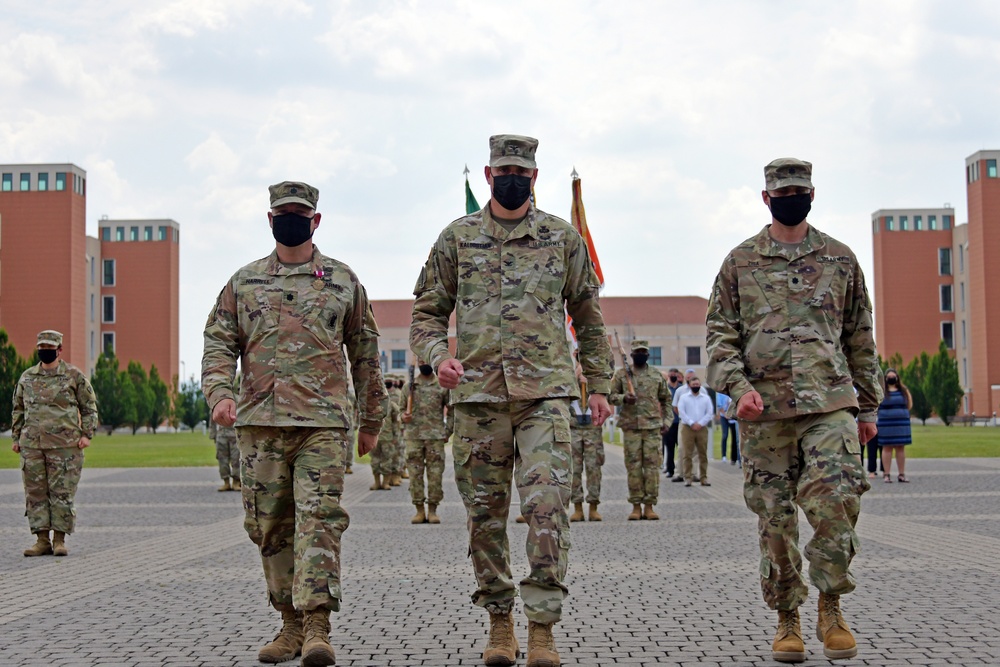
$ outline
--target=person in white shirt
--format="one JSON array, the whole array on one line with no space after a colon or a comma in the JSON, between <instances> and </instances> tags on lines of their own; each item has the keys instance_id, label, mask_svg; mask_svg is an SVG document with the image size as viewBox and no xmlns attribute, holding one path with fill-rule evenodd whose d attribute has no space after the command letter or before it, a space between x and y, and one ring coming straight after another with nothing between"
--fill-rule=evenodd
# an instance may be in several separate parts
<instances>
[{"instance_id":1,"label":"person in white shirt","mask_svg":"<svg viewBox=\"0 0 1000 667\"><path fill-rule=\"evenodd\" d=\"M682 473L687 487L692 486L693 474L693 456L696 449L699 457L699 478L701 486L710 486L707 475L708 468L707 463L708 429L715 415L715 404L706 392L701 392L701 380L696 375L688 381L689 391L680 397L677 408L680 419L680 434L682 457Z\"/></svg>"}]
</instances>

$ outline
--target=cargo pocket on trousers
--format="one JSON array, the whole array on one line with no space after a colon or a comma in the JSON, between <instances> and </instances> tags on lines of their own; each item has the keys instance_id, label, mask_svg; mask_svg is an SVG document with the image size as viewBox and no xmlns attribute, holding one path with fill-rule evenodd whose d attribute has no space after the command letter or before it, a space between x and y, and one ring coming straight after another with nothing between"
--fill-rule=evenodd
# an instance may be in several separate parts
<instances>
[{"instance_id":1,"label":"cargo pocket on trousers","mask_svg":"<svg viewBox=\"0 0 1000 667\"><path fill-rule=\"evenodd\" d=\"M762 580L766 580L770 579L772 569L772 565L770 560L766 556L762 556L760 561L759 570L759 574Z\"/></svg>"},{"instance_id":2,"label":"cargo pocket on trousers","mask_svg":"<svg viewBox=\"0 0 1000 667\"><path fill-rule=\"evenodd\" d=\"M860 441L856 435L845 435L843 437L846 451L850 454L861 456L861 448Z\"/></svg>"},{"instance_id":3,"label":"cargo pocket on trousers","mask_svg":"<svg viewBox=\"0 0 1000 667\"><path fill-rule=\"evenodd\" d=\"M256 494L251 485L244 485L242 488L242 497L245 514L244 527L251 541L258 546L262 543L262 532L260 528L257 515L256 498Z\"/></svg>"},{"instance_id":4,"label":"cargo pocket on trousers","mask_svg":"<svg viewBox=\"0 0 1000 667\"><path fill-rule=\"evenodd\" d=\"M317 494L318 498L318 517L322 522L331 526L341 533L347 529L349 521L348 516L341 504L341 496L343 492L344 478L343 468L339 466L331 466L319 470Z\"/></svg>"},{"instance_id":5,"label":"cargo pocket on trousers","mask_svg":"<svg viewBox=\"0 0 1000 667\"><path fill-rule=\"evenodd\" d=\"M572 483L572 465L571 442L571 434L568 417L561 414L557 414L552 417L554 449L565 453L567 460L565 466L552 466L552 476L559 485L570 488Z\"/></svg>"},{"instance_id":6,"label":"cargo pocket on trousers","mask_svg":"<svg viewBox=\"0 0 1000 667\"><path fill-rule=\"evenodd\" d=\"M471 456L472 446L478 435L479 426L475 417L469 414L464 410L460 409L455 412L454 436L452 440L452 448L455 464L459 466L465 465Z\"/></svg>"}]
</instances>

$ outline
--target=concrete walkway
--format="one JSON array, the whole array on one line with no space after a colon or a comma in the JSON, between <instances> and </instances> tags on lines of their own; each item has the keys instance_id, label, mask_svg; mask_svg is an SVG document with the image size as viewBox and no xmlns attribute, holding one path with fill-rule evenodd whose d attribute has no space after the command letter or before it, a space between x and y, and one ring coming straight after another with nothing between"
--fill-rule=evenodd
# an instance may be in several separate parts
<instances>
[{"instance_id":1,"label":"concrete walkway","mask_svg":"<svg viewBox=\"0 0 1000 667\"><path fill-rule=\"evenodd\" d=\"M79 519L69 558L24 558L20 552L32 542L23 513L23 496L18 470L0 470L0 666L200 666L256 665L256 649L275 634L280 617L268 607L257 553L243 531L239 493L218 493L214 468L182 469L85 469L77 499ZM601 523L574 524L566 614L555 635L565 665L769 665L774 615L759 598L755 519L742 503L740 471L722 461L710 464L711 487L662 484L659 522L626 522L625 475L620 447L607 447ZM859 639L859 657L840 665L1000 665L1000 458L908 461L909 485L876 481L864 500L860 530L864 549L854 562L859 588L842 606ZM468 601L475 584L468 558L464 513L448 463L442 526L411 526L412 507L405 487L370 493L370 471L359 465L348 479L343 500L352 517L344 541L344 612L335 615L332 640L341 666L480 665L487 615ZM813 633L816 593L804 607L803 622L811 664L828 664ZM526 528L512 521L509 527L516 579L527 573L523 547ZM518 637L526 644L526 620L517 611Z\"/></svg>"}]
</instances>

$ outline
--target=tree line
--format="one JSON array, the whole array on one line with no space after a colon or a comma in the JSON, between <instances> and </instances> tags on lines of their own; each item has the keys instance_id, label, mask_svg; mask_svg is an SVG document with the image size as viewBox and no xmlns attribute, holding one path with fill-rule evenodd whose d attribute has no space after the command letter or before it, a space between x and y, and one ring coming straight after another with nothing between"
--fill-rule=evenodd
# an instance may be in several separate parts
<instances>
[{"instance_id":1,"label":"tree line","mask_svg":"<svg viewBox=\"0 0 1000 667\"><path fill-rule=\"evenodd\" d=\"M177 429L181 423L191 429L208 418L208 407L199 385L192 376L188 381L179 383L176 375L171 378L169 385L162 379L154 363L147 372L137 361L129 361L122 371L113 350L109 347L97 359L91 382L97 398L101 427L106 428L109 435L120 427L131 427L133 435L142 427L147 427L154 432L165 424ZM0 327L0 432L12 427L13 396L18 380L23 372L39 362L36 349L27 360L18 354L5 330Z\"/></svg>"},{"instance_id":2,"label":"tree line","mask_svg":"<svg viewBox=\"0 0 1000 667\"><path fill-rule=\"evenodd\" d=\"M960 402L964 394L959 377L957 361L952 358L943 339L939 345L937 353L932 357L925 351L905 365L900 353L893 354L888 361L880 361L883 371L893 367L910 392L912 399L911 414L925 424L927 419L936 414L945 425L950 425L952 420L958 413Z\"/></svg>"}]
</instances>

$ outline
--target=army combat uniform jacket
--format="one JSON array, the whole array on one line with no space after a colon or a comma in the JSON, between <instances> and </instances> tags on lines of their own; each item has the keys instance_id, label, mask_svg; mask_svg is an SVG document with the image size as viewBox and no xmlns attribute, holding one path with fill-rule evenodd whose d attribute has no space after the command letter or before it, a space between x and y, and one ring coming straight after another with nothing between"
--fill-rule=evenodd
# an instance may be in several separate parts
<instances>
[{"instance_id":1,"label":"army combat uniform jacket","mask_svg":"<svg viewBox=\"0 0 1000 667\"><path fill-rule=\"evenodd\" d=\"M378 434L385 412L385 389L381 374L377 342L378 331L368 297L354 272L346 264L325 256L314 246L311 261L296 267L284 267L275 252L238 270L224 287L208 319L204 333L205 349L202 366L203 389L210 408L225 398L234 399L232 389L237 359L241 360L242 379L235 426L292 426L352 428L351 406L348 400L347 363L349 359L361 417L360 431Z\"/></svg>"},{"instance_id":2,"label":"army combat uniform jacket","mask_svg":"<svg viewBox=\"0 0 1000 667\"><path fill-rule=\"evenodd\" d=\"M98 426L98 417L96 397L90 382L80 370L60 359L54 369L43 369L40 363L26 370L19 379L14 392L12 415L12 438L21 448L38 449L52 449L76 447L82 435L92 439Z\"/></svg>"},{"instance_id":3,"label":"army combat uniform jacket","mask_svg":"<svg viewBox=\"0 0 1000 667\"><path fill-rule=\"evenodd\" d=\"M447 410L447 420L444 415L449 403L449 391L440 386L435 376L425 377L419 374L415 376L413 384L412 419L406 426L406 439L435 440L447 440L452 433L453 423L451 411ZM403 387L402 399L404 408L410 393L410 382Z\"/></svg>"},{"instance_id":4,"label":"army combat uniform jacket","mask_svg":"<svg viewBox=\"0 0 1000 667\"><path fill-rule=\"evenodd\" d=\"M626 404L623 400L628 388L625 369L617 369L613 377L609 402L621 408L617 425L624 430L661 429L669 426L673 419L672 399L668 384L662 373L647 364L644 368L633 368L635 391L637 400L635 404Z\"/></svg>"},{"instance_id":5,"label":"army combat uniform jacket","mask_svg":"<svg viewBox=\"0 0 1000 667\"><path fill-rule=\"evenodd\" d=\"M610 350L598 300L599 284L582 238L567 222L531 207L525 219L510 234L493 219L488 205L481 210L452 222L439 236L417 281L410 334L411 350L436 368L450 356L448 345L449 317L454 310L457 324L457 358L465 370L461 383L451 393L452 403L480 402L497 403L564 397L580 397L566 333L566 312L572 317L579 345L580 360L592 393L608 393Z\"/></svg>"},{"instance_id":6,"label":"army combat uniform jacket","mask_svg":"<svg viewBox=\"0 0 1000 667\"><path fill-rule=\"evenodd\" d=\"M735 248L725 259L714 285L707 316L708 380L711 387L730 396L736 404L745 393L756 389L763 398L764 410L759 420L776 420L849 408L860 420L874 422L882 394L882 375L875 352L871 303L859 263L849 247L812 227L793 254L771 239L767 227Z\"/></svg>"}]
</instances>

